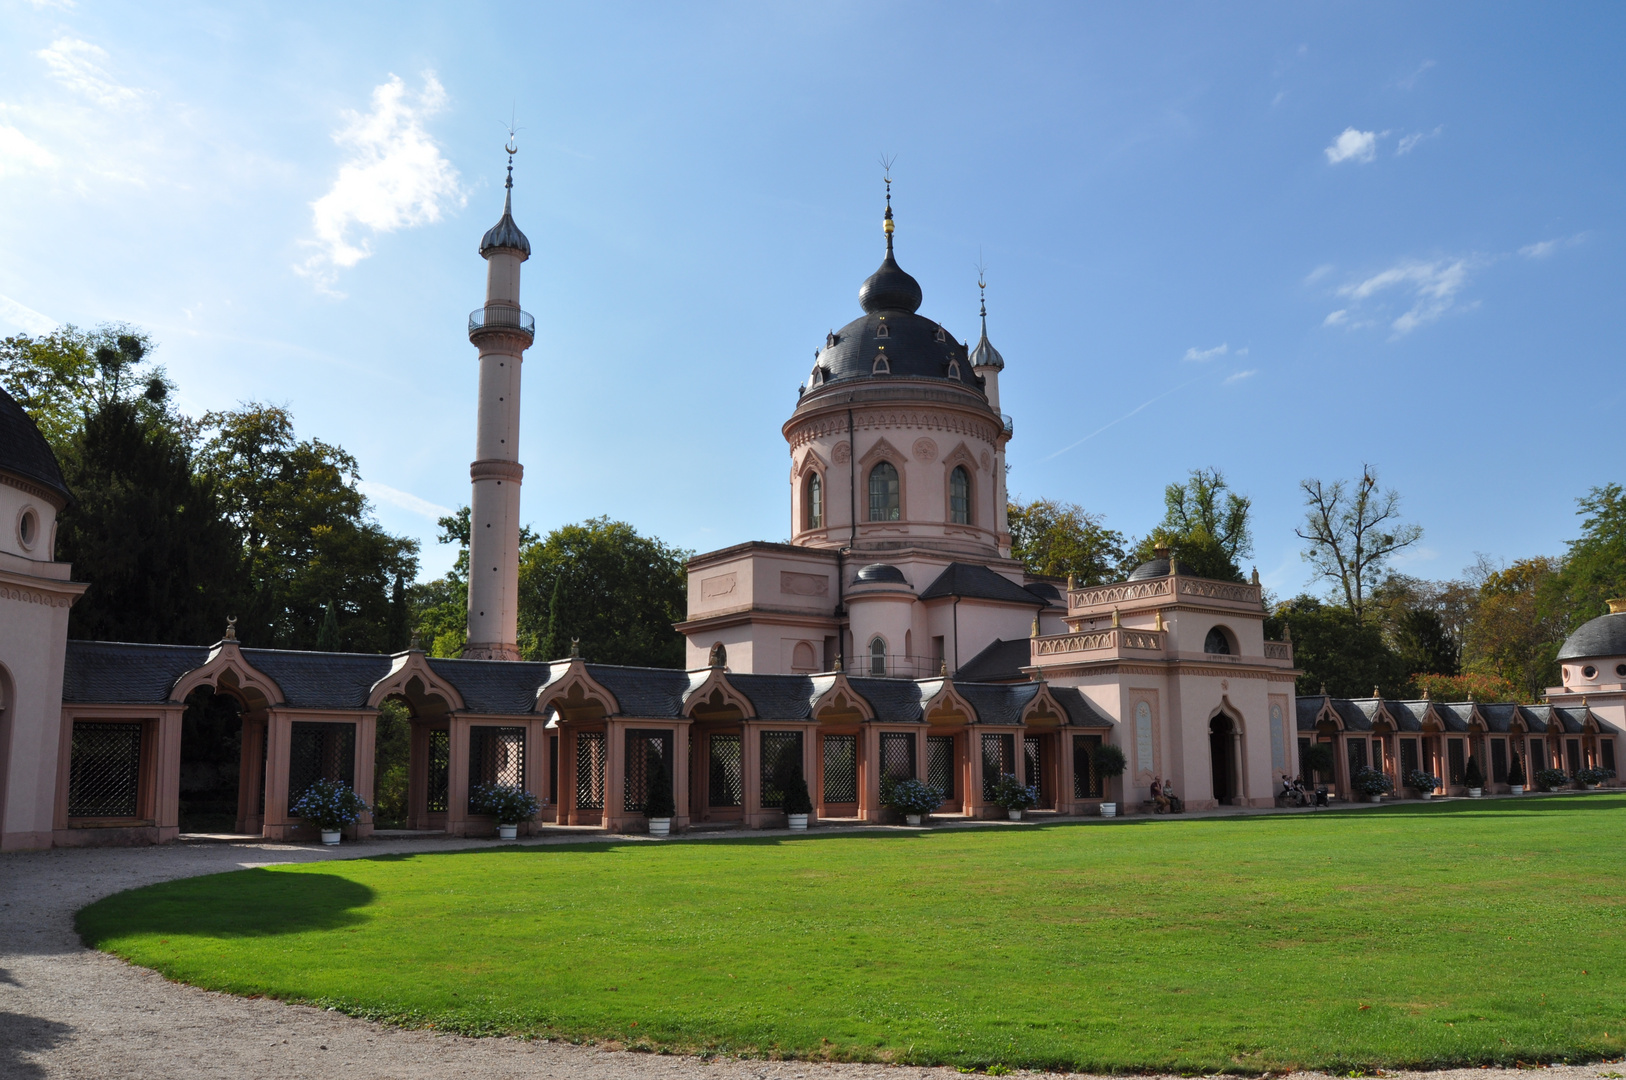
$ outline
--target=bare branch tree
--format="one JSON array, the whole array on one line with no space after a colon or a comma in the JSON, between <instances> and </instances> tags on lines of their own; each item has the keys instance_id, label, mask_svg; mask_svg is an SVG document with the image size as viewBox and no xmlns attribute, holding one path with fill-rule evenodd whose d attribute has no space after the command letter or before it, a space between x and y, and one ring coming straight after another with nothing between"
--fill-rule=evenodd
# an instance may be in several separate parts
<instances>
[{"instance_id":1,"label":"bare branch tree","mask_svg":"<svg viewBox=\"0 0 1626 1080\"><path fill-rule=\"evenodd\" d=\"M1301 481L1307 509L1306 530L1296 530L1297 535L1310 544L1303 555L1321 577L1343 590L1347 606L1358 619L1364 618L1368 596L1386 562L1393 554L1421 540L1423 530L1418 525L1399 522L1399 494L1392 489L1379 490L1375 470L1367 464L1360 480L1348 485L1341 479L1325 485L1318 478Z\"/></svg>"}]
</instances>

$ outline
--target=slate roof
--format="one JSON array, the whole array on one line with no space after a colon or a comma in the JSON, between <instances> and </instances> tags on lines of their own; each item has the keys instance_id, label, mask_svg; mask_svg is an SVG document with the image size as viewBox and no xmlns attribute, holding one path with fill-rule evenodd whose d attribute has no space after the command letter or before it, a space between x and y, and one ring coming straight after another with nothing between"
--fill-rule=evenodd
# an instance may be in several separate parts
<instances>
[{"instance_id":1,"label":"slate roof","mask_svg":"<svg viewBox=\"0 0 1626 1080\"><path fill-rule=\"evenodd\" d=\"M997 682L1024 679L1021 669L1031 664L1031 639L1024 638L1007 641L998 638L966 663L960 666L957 677L969 681L992 681Z\"/></svg>"},{"instance_id":2,"label":"slate roof","mask_svg":"<svg viewBox=\"0 0 1626 1080\"><path fill-rule=\"evenodd\" d=\"M72 496L64 481L53 451L33 420L10 394L0 387L0 472L7 472L45 487L59 496L65 504Z\"/></svg>"},{"instance_id":3,"label":"slate roof","mask_svg":"<svg viewBox=\"0 0 1626 1080\"><path fill-rule=\"evenodd\" d=\"M953 562L924 590L919 593L919 599L926 600L954 596L1041 607L1047 606L1047 602L1024 588L983 565Z\"/></svg>"},{"instance_id":4,"label":"slate roof","mask_svg":"<svg viewBox=\"0 0 1626 1080\"><path fill-rule=\"evenodd\" d=\"M275 681L282 690L286 704L290 707L356 709L363 708L373 685L391 671L391 657L380 654L357 654L261 649L241 649L241 655L245 661Z\"/></svg>"},{"instance_id":5,"label":"slate roof","mask_svg":"<svg viewBox=\"0 0 1626 1080\"><path fill-rule=\"evenodd\" d=\"M469 711L498 714L524 714L533 711L538 690L549 682L552 665L545 663L429 658L427 662L433 672L457 688ZM566 665L558 665L561 675Z\"/></svg>"},{"instance_id":6,"label":"slate roof","mask_svg":"<svg viewBox=\"0 0 1626 1080\"><path fill-rule=\"evenodd\" d=\"M1301 696L1296 699L1296 708L1297 712L1296 721L1297 729L1301 731L1315 731L1317 719L1326 700L1323 696Z\"/></svg>"},{"instance_id":7,"label":"slate roof","mask_svg":"<svg viewBox=\"0 0 1626 1080\"><path fill-rule=\"evenodd\" d=\"M1169 576L1170 570L1170 559L1166 557L1156 557L1140 564L1129 574L1126 580L1131 581L1136 581ZM1182 561L1175 560L1175 566L1180 575L1193 575L1194 571Z\"/></svg>"},{"instance_id":8,"label":"slate roof","mask_svg":"<svg viewBox=\"0 0 1626 1080\"><path fill-rule=\"evenodd\" d=\"M1602 615L1585 623L1569 636L1561 647L1556 658L1561 660L1626 656L1626 611Z\"/></svg>"},{"instance_id":9,"label":"slate roof","mask_svg":"<svg viewBox=\"0 0 1626 1080\"><path fill-rule=\"evenodd\" d=\"M155 704L169 701L171 688L187 672L204 664L208 657L208 647L196 647L70 640L67 644L64 672L63 701L77 704Z\"/></svg>"},{"instance_id":10,"label":"slate roof","mask_svg":"<svg viewBox=\"0 0 1626 1080\"><path fill-rule=\"evenodd\" d=\"M1509 702L1493 703L1467 702L1448 703L1425 700L1384 700L1380 703L1402 732L1419 732L1423 718L1432 710L1447 732L1460 733L1469 731L1469 722L1477 711L1491 733L1509 733L1516 716L1530 733L1560 732L1574 734L1582 732L1588 710L1547 705L1523 705ZM1379 699L1326 699L1318 695L1298 697L1297 702L1297 730L1313 731L1324 701L1328 701L1350 732L1372 731L1372 721L1378 714ZM1592 712L1592 718L1601 732L1617 733L1616 727Z\"/></svg>"},{"instance_id":11,"label":"slate roof","mask_svg":"<svg viewBox=\"0 0 1626 1080\"><path fill-rule=\"evenodd\" d=\"M1065 606L1059 589L1055 585L1045 581L1034 581L1026 583L1022 587L1040 599L1045 601L1048 606Z\"/></svg>"}]
</instances>

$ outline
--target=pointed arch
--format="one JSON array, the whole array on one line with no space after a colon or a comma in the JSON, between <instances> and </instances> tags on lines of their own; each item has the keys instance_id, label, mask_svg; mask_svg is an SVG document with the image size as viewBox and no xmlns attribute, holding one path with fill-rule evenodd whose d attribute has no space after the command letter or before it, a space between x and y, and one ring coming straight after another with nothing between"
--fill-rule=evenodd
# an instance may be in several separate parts
<instances>
[{"instance_id":1,"label":"pointed arch","mask_svg":"<svg viewBox=\"0 0 1626 1080\"><path fill-rule=\"evenodd\" d=\"M224 693L238 700L246 712L258 712L283 703L287 698L276 681L256 668L243 657L237 642L228 640L220 643L214 648L205 664L182 674L170 689L170 700L183 703L190 694L201 686L212 685L217 693Z\"/></svg>"},{"instance_id":2,"label":"pointed arch","mask_svg":"<svg viewBox=\"0 0 1626 1080\"><path fill-rule=\"evenodd\" d=\"M410 651L393 656L391 671L373 685L367 698L368 708L377 708L387 697L402 697L416 714L423 715L452 711L462 711L466 707L459 691L449 682L439 676L431 667L425 654L420 651Z\"/></svg>"},{"instance_id":3,"label":"pointed arch","mask_svg":"<svg viewBox=\"0 0 1626 1080\"><path fill-rule=\"evenodd\" d=\"M815 689L828 679L826 687L815 698L810 708L811 715L820 722L851 722L870 721L875 719L875 713L872 705L852 687L844 674L839 672L829 676L822 676L815 681Z\"/></svg>"},{"instance_id":4,"label":"pointed arch","mask_svg":"<svg viewBox=\"0 0 1626 1080\"><path fill-rule=\"evenodd\" d=\"M1051 692L1047 683L1039 681L1037 692L1024 708L1021 715L1021 723L1031 727L1059 727L1069 724L1069 715L1066 710Z\"/></svg>"},{"instance_id":5,"label":"pointed arch","mask_svg":"<svg viewBox=\"0 0 1626 1080\"><path fill-rule=\"evenodd\" d=\"M534 712L543 713L552 708L565 721L593 720L621 714L619 704L613 693L592 677L587 671L585 661L580 658L552 663L549 680L538 691Z\"/></svg>"},{"instance_id":6,"label":"pointed arch","mask_svg":"<svg viewBox=\"0 0 1626 1080\"><path fill-rule=\"evenodd\" d=\"M683 714L691 719L708 720L739 720L754 719L756 715L754 706L747 696L732 684L724 668L709 668L690 673L691 687L683 696Z\"/></svg>"},{"instance_id":7,"label":"pointed arch","mask_svg":"<svg viewBox=\"0 0 1626 1080\"><path fill-rule=\"evenodd\" d=\"M939 688L926 699L922 706L922 715L927 723L936 726L961 726L978 722L979 716L975 708L954 686L952 678L943 678Z\"/></svg>"}]
</instances>

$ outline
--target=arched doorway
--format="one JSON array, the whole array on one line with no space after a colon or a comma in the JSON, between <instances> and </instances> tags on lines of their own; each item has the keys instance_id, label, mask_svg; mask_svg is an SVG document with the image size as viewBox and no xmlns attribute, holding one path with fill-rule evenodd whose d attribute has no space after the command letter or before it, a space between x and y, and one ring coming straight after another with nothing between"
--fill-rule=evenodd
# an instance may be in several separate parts
<instances>
[{"instance_id":1,"label":"arched doorway","mask_svg":"<svg viewBox=\"0 0 1626 1080\"><path fill-rule=\"evenodd\" d=\"M1222 805L1231 804L1237 796L1234 757L1234 741L1235 725L1230 717L1222 713L1211 718L1209 735L1212 772L1212 787L1214 798Z\"/></svg>"},{"instance_id":2,"label":"arched doorway","mask_svg":"<svg viewBox=\"0 0 1626 1080\"><path fill-rule=\"evenodd\" d=\"M181 833L236 834L243 825L239 791L243 770L243 740L242 703L229 693L217 693L213 686L202 685L186 697L181 729L178 795L178 819Z\"/></svg>"}]
</instances>

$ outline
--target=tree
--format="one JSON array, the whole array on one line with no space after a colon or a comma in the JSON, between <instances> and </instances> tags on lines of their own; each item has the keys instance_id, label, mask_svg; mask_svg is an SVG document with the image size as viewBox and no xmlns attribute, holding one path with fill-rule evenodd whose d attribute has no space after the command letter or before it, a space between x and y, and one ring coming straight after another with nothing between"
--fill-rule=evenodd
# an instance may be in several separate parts
<instances>
[{"instance_id":1,"label":"tree","mask_svg":"<svg viewBox=\"0 0 1626 1080\"><path fill-rule=\"evenodd\" d=\"M1251 499L1233 492L1219 469L1194 469L1185 483L1170 483L1165 490L1165 516L1149 535L1135 544L1122 569L1126 572L1156 555L1161 547L1196 575L1217 580L1245 581L1238 560L1253 552L1250 523Z\"/></svg>"},{"instance_id":2,"label":"tree","mask_svg":"<svg viewBox=\"0 0 1626 1080\"><path fill-rule=\"evenodd\" d=\"M581 653L595 662L681 668L685 654L685 640L672 627L685 616L687 602L685 564L691 553L639 534L631 525L600 516L578 525L566 525L521 547L519 577L519 633L523 653L531 660L557 659L540 651L551 635L554 653L568 638L580 639Z\"/></svg>"},{"instance_id":3,"label":"tree","mask_svg":"<svg viewBox=\"0 0 1626 1080\"><path fill-rule=\"evenodd\" d=\"M1409 673L1451 676L1460 672L1463 631L1467 598L1473 597L1473 591L1466 581L1438 582L1391 574L1372 591L1369 609L1377 619L1389 644L1401 657Z\"/></svg>"},{"instance_id":4,"label":"tree","mask_svg":"<svg viewBox=\"0 0 1626 1080\"><path fill-rule=\"evenodd\" d=\"M1303 672L1296 681L1299 695L1320 694L1322 687L1336 697L1367 697L1376 686L1384 696L1406 696L1411 686L1404 659L1388 644L1377 621L1359 619L1347 608L1327 604L1311 596L1300 596L1276 608L1267 633L1283 624L1292 637L1295 665Z\"/></svg>"},{"instance_id":5,"label":"tree","mask_svg":"<svg viewBox=\"0 0 1626 1080\"><path fill-rule=\"evenodd\" d=\"M1540 557L1520 561L1487 575L1480 587L1478 604L1464 644L1468 670L1498 676L1517 688L1523 700L1535 700L1544 688L1558 681L1557 652L1567 629L1564 613L1548 601L1556 591L1563 568L1557 559Z\"/></svg>"},{"instance_id":6,"label":"tree","mask_svg":"<svg viewBox=\"0 0 1626 1080\"><path fill-rule=\"evenodd\" d=\"M1591 489L1588 495L1578 499L1578 515L1585 515L1580 537L1570 542L1562 568L1546 588L1545 601L1550 613L1560 617L1568 631L1608 611L1606 600L1626 596L1626 495L1621 485L1613 483Z\"/></svg>"},{"instance_id":7,"label":"tree","mask_svg":"<svg viewBox=\"0 0 1626 1080\"><path fill-rule=\"evenodd\" d=\"M359 489L359 465L343 448L315 439L296 441L291 414L284 408L251 402L238 410L206 414L201 427L213 432L200 453L201 469L218 487L239 531L251 597L239 628L246 641L285 648L322 647L321 632L331 602L337 633L327 645L345 651L382 651L390 646L390 585L395 578L417 576L417 541L384 532L371 518L371 508Z\"/></svg>"},{"instance_id":8,"label":"tree","mask_svg":"<svg viewBox=\"0 0 1626 1080\"><path fill-rule=\"evenodd\" d=\"M1100 516L1087 512L1080 505L1039 498L1030 502L1011 501L1007 509L1013 556L1023 562L1029 572L1038 576L1053 577L1073 576L1080 585L1092 585L1115 579L1117 566L1124 558L1122 534L1105 527Z\"/></svg>"},{"instance_id":9,"label":"tree","mask_svg":"<svg viewBox=\"0 0 1626 1080\"><path fill-rule=\"evenodd\" d=\"M87 332L68 324L40 337L18 335L0 340L0 381L33 419L60 456L82 432L87 418L111 401L143 398L161 403L171 388L162 370L143 363L154 346L146 333L124 324L106 324Z\"/></svg>"},{"instance_id":10,"label":"tree","mask_svg":"<svg viewBox=\"0 0 1626 1080\"><path fill-rule=\"evenodd\" d=\"M1399 494L1392 489L1379 491L1375 469L1365 465L1362 478L1348 485L1341 479L1325 485L1318 478L1301 481L1307 509L1306 529L1296 533L1310 544L1304 554L1318 575L1342 591L1346 607L1359 619L1365 619L1369 590L1378 580L1391 555L1421 540L1421 526L1399 523Z\"/></svg>"}]
</instances>

